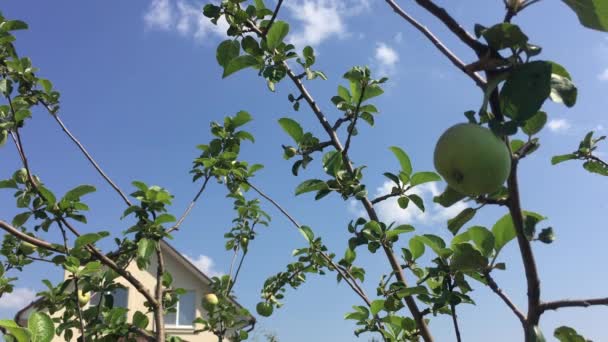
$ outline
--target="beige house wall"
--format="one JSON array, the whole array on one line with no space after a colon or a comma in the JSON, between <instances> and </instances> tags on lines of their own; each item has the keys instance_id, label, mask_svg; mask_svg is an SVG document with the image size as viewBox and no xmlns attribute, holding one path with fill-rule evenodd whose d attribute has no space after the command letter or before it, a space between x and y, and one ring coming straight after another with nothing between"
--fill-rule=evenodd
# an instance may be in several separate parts
<instances>
[{"instance_id":1,"label":"beige house wall","mask_svg":"<svg viewBox=\"0 0 608 342\"><path fill-rule=\"evenodd\" d=\"M164 246L163 251L163 256L165 267L171 274L173 278L173 287L180 288L190 291L194 291L195 295L195 317L205 317L206 313L202 307L202 299L204 295L210 292L210 288L208 284L209 280L204 276L191 264L185 263L182 256L177 256L177 252L170 247ZM199 324L191 328L164 326L168 335L177 336L181 338L185 341L198 342L218 342L218 338L210 332L203 332L195 335L193 330L202 328L203 327ZM127 298L128 320L131 321L136 310L146 314L146 307L144 306L145 298L124 279L121 277L115 280L127 288ZM149 270L139 270L134 262L127 267L128 271L153 293L156 283L155 277L157 264L155 255L153 256ZM154 326L154 319L152 314L148 312L149 324L146 330L153 330ZM55 336L52 342L60 342L65 340L60 336ZM34 309L29 309L22 317L28 317ZM63 313L59 312L54 316L59 317ZM66 272L65 277L69 275Z\"/></svg>"}]
</instances>

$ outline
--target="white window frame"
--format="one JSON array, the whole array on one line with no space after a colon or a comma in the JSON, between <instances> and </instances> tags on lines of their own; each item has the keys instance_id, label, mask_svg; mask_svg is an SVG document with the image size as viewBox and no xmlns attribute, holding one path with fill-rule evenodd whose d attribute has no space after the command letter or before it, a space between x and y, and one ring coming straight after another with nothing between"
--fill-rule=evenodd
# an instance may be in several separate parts
<instances>
[{"instance_id":1,"label":"white window frame","mask_svg":"<svg viewBox=\"0 0 608 342\"><path fill-rule=\"evenodd\" d=\"M165 322L165 328L174 329L194 329L194 322L189 325L183 325L179 324L179 310L181 299L181 295L180 297L176 304L175 309L176 309L175 316L175 322L178 324L170 324ZM196 291L194 290L186 290L186 293L192 293L194 296L194 316L196 319Z\"/></svg>"}]
</instances>

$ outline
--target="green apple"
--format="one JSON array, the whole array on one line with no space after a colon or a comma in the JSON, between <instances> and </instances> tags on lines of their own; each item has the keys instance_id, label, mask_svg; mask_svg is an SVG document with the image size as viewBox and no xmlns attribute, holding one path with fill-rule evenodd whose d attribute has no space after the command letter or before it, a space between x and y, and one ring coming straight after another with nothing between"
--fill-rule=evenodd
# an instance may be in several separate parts
<instances>
[{"instance_id":1,"label":"green apple","mask_svg":"<svg viewBox=\"0 0 608 342\"><path fill-rule=\"evenodd\" d=\"M24 241L20 244L19 249L23 254L28 255L34 253L37 247L29 242Z\"/></svg>"},{"instance_id":2,"label":"green apple","mask_svg":"<svg viewBox=\"0 0 608 342\"><path fill-rule=\"evenodd\" d=\"M91 297L91 293L89 292L85 293L81 290L78 290L78 302L80 307L82 307L86 306L89 302Z\"/></svg>"},{"instance_id":3,"label":"green apple","mask_svg":"<svg viewBox=\"0 0 608 342\"><path fill-rule=\"evenodd\" d=\"M273 312L273 308L272 304L265 302L261 302L257 304L256 309L257 313L262 316L267 317L269 317Z\"/></svg>"},{"instance_id":4,"label":"green apple","mask_svg":"<svg viewBox=\"0 0 608 342\"><path fill-rule=\"evenodd\" d=\"M511 167L511 156L505 142L500 139L490 130L475 124L461 123L451 127L442 134L437 143L434 153L434 165L438 172L445 180L451 188L465 195L476 196L497 191L509 176Z\"/></svg>"},{"instance_id":5,"label":"green apple","mask_svg":"<svg viewBox=\"0 0 608 342\"><path fill-rule=\"evenodd\" d=\"M211 310L214 307L219 303L219 300L217 296L213 293L208 293L210 294L206 294L203 298L203 305L207 310Z\"/></svg>"},{"instance_id":6,"label":"green apple","mask_svg":"<svg viewBox=\"0 0 608 342\"><path fill-rule=\"evenodd\" d=\"M243 245L247 245L248 241L248 238L246 237L242 237L240 240L241 244Z\"/></svg>"}]
</instances>

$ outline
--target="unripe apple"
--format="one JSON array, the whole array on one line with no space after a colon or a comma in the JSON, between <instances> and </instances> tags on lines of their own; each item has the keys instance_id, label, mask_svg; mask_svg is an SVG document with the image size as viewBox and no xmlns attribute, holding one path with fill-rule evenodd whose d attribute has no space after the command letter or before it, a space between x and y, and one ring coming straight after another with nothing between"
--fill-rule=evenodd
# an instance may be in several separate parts
<instances>
[{"instance_id":1,"label":"unripe apple","mask_svg":"<svg viewBox=\"0 0 608 342\"><path fill-rule=\"evenodd\" d=\"M78 301L79 305L81 308L85 306L89 303L91 296L90 292L85 293L81 290L78 290Z\"/></svg>"},{"instance_id":2,"label":"unripe apple","mask_svg":"<svg viewBox=\"0 0 608 342\"><path fill-rule=\"evenodd\" d=\"M505 143L490 130L475 124L463 123L452 126L442 134L437 143L434 153L434 165L438 172L445 180L451 188L465 195L476 196L497 191L509 176L511 167L511 156Z\"/></svg>"},{"instance_id":3,"label":"unripe apple","mask_svg":"<svg viewBox=\"0 0 608 342\"><path fill-rule=\"evenodd\" d=\"M256 309L257 313L262 316L267 317L269 317L273 312L273 308L272 304L265 302L261 302L257 304Z\"/></svg>"},{"instance_id":4,"label":"unripe apple","mask_svg":"<svg viewBox=\"0 0 608 342\"><path fill-rule=\"evenodd\" d=\"M28 242L24 241L20 244L19 249L23 254L28 255L34 253L36 249L36 246Z\"/></svg>"},{"instance_id":5,"label":"unripe apple","mask_svg":"<svg viewBox=\"0 0 608 342\"><path fill-rule=\"evenodd\" d=\"M208 293L210 294L206 294L203 298L203 306L208 310L209 310L216 306L219 302L219 300L217 296L213 293Z\"/></svg>"},{"instance_id":6,"label":"unripe apple","mask_svg":"<svg viewBox=\"0 0 608 342\"><path fill-rule=\"evenodd\" d=\"M240 240L241 244L243 245L247 245L248 241L248 238L246 237L242 237Z\"/></svg>"}]
</instances>

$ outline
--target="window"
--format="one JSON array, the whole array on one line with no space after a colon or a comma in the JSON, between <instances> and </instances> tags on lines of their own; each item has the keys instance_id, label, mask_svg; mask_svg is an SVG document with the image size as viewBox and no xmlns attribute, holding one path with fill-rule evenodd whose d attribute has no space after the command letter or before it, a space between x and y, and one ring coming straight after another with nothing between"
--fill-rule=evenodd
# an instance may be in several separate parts
<instances>
[{"instance_id":1,"label":"window","mask_svg":"<svg viewBox=\"0 0 608 342\"><path fill-rule=\"evenodd\" d=\"M104 295L104 301L112 300L112 307L116 307L127 308L128 304L128 289L124 288L118 288L111 291L107 291ZM90 303L91 306L95 306L99 305L101 298L100 293L95 293L92 297Z\"/></svg>"},{"instance_id":2,"label":"window","mask_svg":"<svg viewBox=\"0 0 608 342\"><path fill-rule=\"evenodd\" d=\"M175 327L185 327L190 328L194 325L192 323L195 318L195 291L189 291L184 294L180 296L175 308L177 312L167 313L164 318L166 326Z\"/></svg>"}]
</instances>

